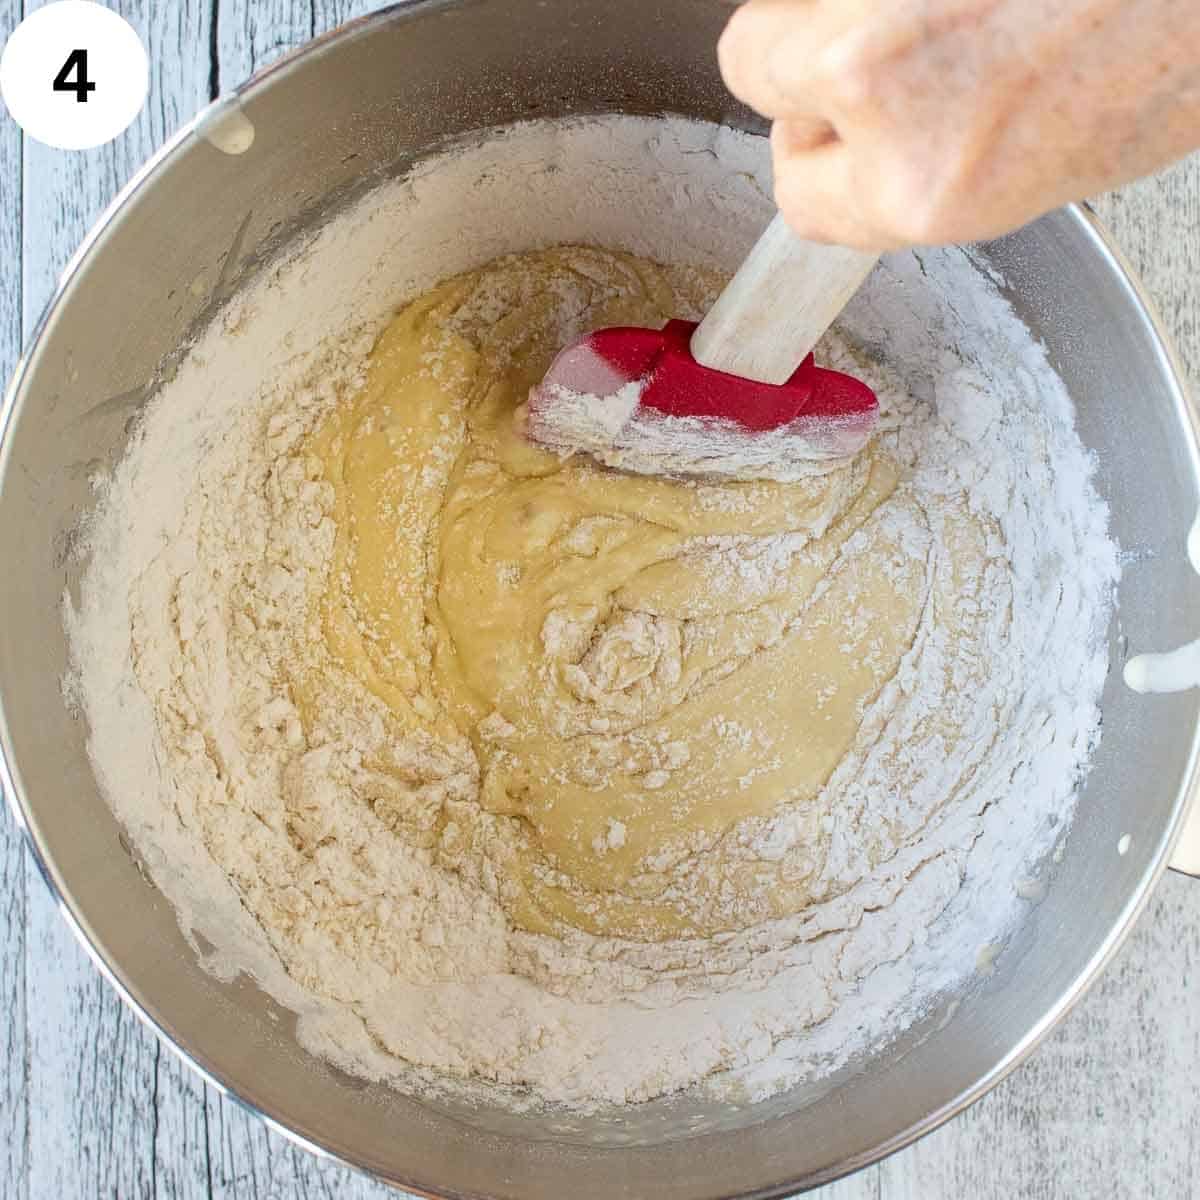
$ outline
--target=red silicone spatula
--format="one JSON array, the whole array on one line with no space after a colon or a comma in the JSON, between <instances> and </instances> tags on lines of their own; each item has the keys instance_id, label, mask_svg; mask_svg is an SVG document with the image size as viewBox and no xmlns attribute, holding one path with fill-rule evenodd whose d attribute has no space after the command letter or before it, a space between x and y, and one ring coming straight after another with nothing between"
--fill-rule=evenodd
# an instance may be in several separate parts
<instances>
[{"instance_id":1,"label":"red silicone spatula","mask_svg":"<svg viewBox=\"0 0 1200 1200\"><path fill-rule=\"evenodd\" d=\"M862 449L878 421L878 402L870 387L847 375L817 367L810 351L877 263L877 255L803 241L777 215L700 325L671 320L661 331L622 326L595 331L562 350L528 400L526 430L532 440L564 453L584 451L609 465L641 473L787 479L825 469Z\"/></svg>"}]
</instances>

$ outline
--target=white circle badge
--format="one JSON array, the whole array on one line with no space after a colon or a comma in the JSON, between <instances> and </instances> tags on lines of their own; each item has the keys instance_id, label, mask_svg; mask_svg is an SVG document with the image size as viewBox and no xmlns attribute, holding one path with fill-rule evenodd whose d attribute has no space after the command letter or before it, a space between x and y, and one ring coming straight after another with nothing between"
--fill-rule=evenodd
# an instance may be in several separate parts
<instances>
[{"instance_id":1,"label":"white circle badge","mask_svg":"<svg viewBox=\"0 0 1200 1200\"><path fill-rule=\"evenodd\" d=\"M0 57L0 93L11 116L32 138L60 149L83 149L98 146L114 138L132 122L142 108L148 92L149 66L146 52L135 30L121 15L90 0L58 0L32 12L11 34Z\"/></svg>"}]
</instances>

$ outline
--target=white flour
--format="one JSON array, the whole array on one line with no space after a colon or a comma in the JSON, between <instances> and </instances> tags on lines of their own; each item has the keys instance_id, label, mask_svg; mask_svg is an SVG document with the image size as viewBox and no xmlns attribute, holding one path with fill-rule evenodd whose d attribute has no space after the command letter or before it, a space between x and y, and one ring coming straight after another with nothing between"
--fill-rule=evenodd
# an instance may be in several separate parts
<instances>
[{"instance_id":1,"label":"white flour","mask_svg":"<svg viewBox=\"0 0 1200 1200\"><path fill-rule=\"evenodd\" d=\"M1012 569L983 587L991 670L963 720L965 750L941 763L906 755L906 734L937 717L937 679L950 670L930 632L864 718L864 735L829 782L828 855L812 906L797 916L710 938L647 945L579 934L560 939L513 931L487 890L438 867L419 841L393 837L360 798L355 747L371 736L368 711L332 715L327 742L313 745L272 677L271 662L327 562L333 533L319 489L290 451L356 380L374 335L400 302L446 276L512 250L585 240L666 261L731 270L770 217L765 142L689 122L615 118L564 125L531 124L425 164L409 180L383 188L265 274L205 334L147 413L86 528L92 555L78 609L65 613L75 659L70 689L89 721L96 775L149 872L221 974L244 970L298 1015L301 1041L353 1072L412 1088L494 1081L521 1097L576 1105L642 1100L697 1084L724 1096L756 1099L823 1073L889 1039L959 985L1027 908L1042 861L1062 834L1097 728L1106 621L1117 562L1063 387L991 283L958 251L898 256L886 262L844 318L831 365L858 372L880 391L887 441L922 490L961 493L994 524L994 554ZM771 862L796 851L806 834L788 814L745 828L747 853ZM426 795L432 807L473 787L469 763L427 746L414 751L441 782ZM729 569L770 577L773 563L742 557L729 545ZM738 714L729 714L721 737L752 736ZM626 830L614 821L605 843L620 847Z\"/></svg>"},{"instance_id":2,"label":"white flour","mask_svg":"<svg viewBox=\"0 0 1200 1200\"><path fill-rule=\"evenodd\" d=\"M665 415L640 404L646 380L634 380L611 393L597 394L577 391L563 385L543 385L538 399L529 401L528 433L535 441L559 453L587 452L604 464L624 471L645 474L675 474L714 479L797 481L831 470L862 450L872 430L868 418L800 418L775 429L751 432L735 421Z\"/></svg>"}]
</instances>

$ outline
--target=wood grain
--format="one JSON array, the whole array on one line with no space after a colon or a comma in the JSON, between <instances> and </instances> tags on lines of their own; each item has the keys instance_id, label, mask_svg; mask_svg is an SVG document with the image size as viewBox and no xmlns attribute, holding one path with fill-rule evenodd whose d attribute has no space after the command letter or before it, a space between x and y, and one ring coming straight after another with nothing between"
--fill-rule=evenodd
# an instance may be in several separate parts
<instances>
[{"instance_id":1,"label":"wood grain","mask_svg":"<svg viewBox=\"0 0 1200 1200\"><path fill-rule=\"evenodd\" d=\"M0 1200L161 1197L165 1200L384 1200L398 1193L297 1149L186 1069L131 1017L77 948L6 820L0 823L0 1167ZM1025 1067L962 1117L885 1163L820 1191L821 1200L937 1200L961 1196L1053 1200L1108 1195L1181 1198L1200 1193L1200 1107L1194 1100L1193 1076L1200 1061L1200 1008L1194 993L1200 966L1200 884L1168 876L1120 957L1077 1010ZM97 213L145 156L219 87L225 89L306 39L377 5L341 0L140 0L120 5L146 39L154 67L150 102L135 126L110 146L81 154L62 154L23 140L6 117L0 127L0 361L5 375L60 269ZM1200 378L1200 161L1194 160L1096 204L1160 304L1194 378ZM0 0L0 32L7 34L20 12L19 0Z\"/></svg>"},{"instance_id":2,"label":"wood grain","mask_svg":"<svg viewBox=\"0 0 1200 1200\"><path fill-rule=\"evenodd\" d=\"M15 826L0 803L0 1055L0 1196L26 1200L25 1150L28 1118L25 1067L27 1061L25 987L25 943L26 897L22 843ZM7 381L15 365L21 346L21 282L19 269L22 239L22 134L5 112L0 118L0 376ZM6 38L21 17L20 0L0 0L0 38Z\"/></svg>"},{"instance_id":3,"label":"wood grain","mask_svg":"<svg viewBox=\"0 0 1200 1200\"><path fill-rule=\"evenodd\" d=\"M1193 384L1200 383L1200 156L1193 156L1167 171L1098 200L1094 206L1145 284L1173 336Z\"/></svg>"},{"instance_id":4,"label":"wood grain","mask_svg":"<svg viewBox=\"0 0 1200 1200\"><path fill-rule=\"evenodd\" d=\"M353 18L386 6L359 0L215 0L217 7L217 79L223 91L235 86L259 69L309 40Z\"/></svg>"}]
</instances>

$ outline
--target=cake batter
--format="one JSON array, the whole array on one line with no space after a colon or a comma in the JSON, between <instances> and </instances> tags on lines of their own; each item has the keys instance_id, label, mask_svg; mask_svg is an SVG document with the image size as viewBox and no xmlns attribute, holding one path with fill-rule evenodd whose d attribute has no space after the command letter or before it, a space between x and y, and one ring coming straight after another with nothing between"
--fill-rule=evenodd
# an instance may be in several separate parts
<instances>
[{"instance_id":1,"label":"cake batter","mask_svg":"<svg viewBox=\"0 0 1200 1200\"><path fill-rule=\"evenodd\" d=\"M919 498L888 454L873 449L841 470L797 483L702 483L608 472L581 455L562 460L523 439L518 407L563 342L564 313L586 326L660 323L681 305L695 308L697 279L626 255L572 246L502 259L436 288L397 315L372 352L366 387L319 432L309 449L333 489L337 542L329 587L319 599L325 646L297 680L306 719L336 691L330 670L349 675L381 700L399 741L417 734L458 747L479 781L477 801L398 813L399 821L418 822L443 862L471 876L481 873L480 847L488 845L503 905L513 921L531 931L553 933L568 927L644 940L715 934L802 910L829 848L822 788L857 736L863 716L910 651L923 613L935 624L957 662L945 709L914 731L910 752L952 754L959 734L956 712L980 681L977 592L989 574L986 528L953 498ZM776 862L747 850L748 821L779 815L791 811L801 834L798 853ZM408 770L381 763L378 769L403 790Z\"/></svg>"}]
</instances>

